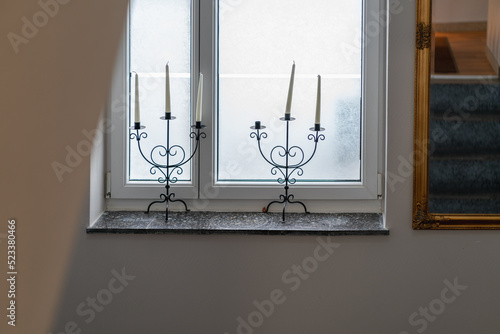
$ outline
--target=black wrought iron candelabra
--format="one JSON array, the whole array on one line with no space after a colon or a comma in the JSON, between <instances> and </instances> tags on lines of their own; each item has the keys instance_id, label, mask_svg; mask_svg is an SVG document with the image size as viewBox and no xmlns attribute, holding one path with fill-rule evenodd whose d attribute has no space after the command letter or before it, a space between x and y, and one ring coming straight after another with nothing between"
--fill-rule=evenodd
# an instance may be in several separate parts
<instances>
[{"instance_id":1,"label":"black wrought iron candelabra","mask_svg":"<svg viewBox=\"0 0 500 334\"><path fill-rule=\"evenodd\" d=\"M289 123L296 119L285 113L285 117L281 117L280 120L286 122L286 137L285 146L281 145L274 146L269 153L269 159L262 150L261 139L267 138L267 133L260 131L266 128L261 125L261 121L256 121L254 126L249 127L256 131L250 133L250 137L257 139L258 146L260 153L264 160L272 166L271 171L271 175L279 175L277 182L284 185L284 193L279 196L280 200L275 200L269 203L265 209L266 214L272 204L283 204L282 215L283 222L285 222L285 215L287 204L300 204L303 208L305 213L309 213L306 206L303 202L294 200L294 195L289 193L289 185L296 184L296 179L293 175L302 176L304 172L302 167L309 163L315 154L317 149L318 141L325 139L325 135L318 133L325 130L318 124L309 129L314 133L308 135L308 139L314 141L314 147L310 157L306 159L305 154L302 148L296 145L290 146L289 141L289 136L290 130ZM281 159L284 163L277 162L277 159Z\"/></svg>"},{"instance_id":2,"label":"black wrought iron candelabra","mask_svg":"<svg viewBox=\"0 0 500 334\"><path fill-rule=\"evenodd\" d=\"M144 154L141 145L141 139L146 139L148 136L146 132L140 132L146 127L139 124L141 123L136 123L131 127L130 140L136 139L141 156L151 165L150 172L152 175L156 175L158 171L161 175L158 178L158 182L165 185L165 193L160 195L161 200L157 200L150 203L145 213L148 214L152 205L158 203L165 203L166 207L165 211L166 215L165 219L168 220L169 207L169 203L174 202L179 202L183 204L186 211L189 211L186 202L180 199L175 199L175 193L170 191L171 185L179 181L177 176L183 173L183 166L193 158L197 151L200 145L200 138L206 138L206 133L201 131L205 126L198 122L190 127L193 129L188 136L195 140L195 145L191 155L187 156L184 148L179 145L170 145L170 121L177 119L169 113L165 113L165 115L159 118L167 122L166 137L166 145L161 144L154 146L149 155L149 158ZM160 158L164 158L166 163L161 163L156 160ZM171 158L175 159L178 162L171 163Z\"/></svg>"}]
</instances>

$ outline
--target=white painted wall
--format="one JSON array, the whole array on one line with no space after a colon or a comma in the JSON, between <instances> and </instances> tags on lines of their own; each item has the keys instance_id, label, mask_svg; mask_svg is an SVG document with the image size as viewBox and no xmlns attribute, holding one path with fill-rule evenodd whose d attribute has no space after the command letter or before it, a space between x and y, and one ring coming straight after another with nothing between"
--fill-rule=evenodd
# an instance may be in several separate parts
<instances>
[{"instance_id":1,"label":"white painted wall","mask_svg":"<svg viewBox=\"0 0 500 334\"><path fill-rule=\"evenodd\" d=\"M487 20L488 12L488 0L433 0L433 23L446 23L469 22L483 22Z\"/></svg>"},{"instance_id":2,"label":"white painted wall","mask_svg":"<svg viewBox=\"0 0 500 334\"><path fill-rule=\"evenodd\" d=\"M500 328L498 313L500 292L500 231L412 231L411 225L412 180L407 178L386 195L387 224L391 231L391 236L349 236L332 238L341 246L293 291L282 279L283 274L312 255L318 244L316 237L294 236L87 235L85 231L89 218L89 192L90 160L88 156L58 183L50 163L65 161L67 147L75 148L84 137L81 130L94 128L106 99L114 54L123 26L126 0L69 1L16 55L5 35L10 31L20 33L23 15L30 18L41 9L36 1L3 0L0 4L0 92L0 150L2 158L0 172L0 264L7 261L6 246L7 220L14 217L17 221L18 253L18 321L15 329L7 325L4 307L0 333L44 334L66 332L98 334L105 333L237 333L238 316L246 318L257 309L253 302L268 299L274 289L282 289L285 299L254 333L313 333L320 334L347 333L424 333L497 334ZM411 156L413 137L415 1L401 0L403 11L392 18L389 41L388 134L387 169L396 174L402 160ZM123 269L135 278L87 323L90 315L80 316L76 310L82 302L85 312L87 298L105 298L113 277L110 271ZM456 277L458 284L468 287L457 296L447 290L444 280L453 282ZM5 308L7 286L4 278L0 283L0 301ZM440 315L426 319L420 314L430 307ZM72 320L82 332L71 329ZM448 304L441 301L443 291ZM414 312L413 326L408 320Z\"/></svg>"},{"instance_id":3,"label":"white painted wall","mask_svg":"<svg viewBox=\"0 0 500 334\"><path fill-rule=\"evenodd\" d=\"M487 46L495 58L498 64L500 64L500 0L489 0L489 11L487 33Z\"/></svg>"}]
</instances>

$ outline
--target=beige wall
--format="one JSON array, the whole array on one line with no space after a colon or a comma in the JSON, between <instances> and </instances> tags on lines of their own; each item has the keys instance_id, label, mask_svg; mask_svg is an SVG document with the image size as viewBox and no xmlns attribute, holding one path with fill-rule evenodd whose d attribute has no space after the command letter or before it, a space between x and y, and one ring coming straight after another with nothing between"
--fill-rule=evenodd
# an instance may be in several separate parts
<instances>
[{"instance_id":1,"label":"beige wall","mask_svg":"<svg viewBox=\"0 0 500 334\"><path fill-rule=\"evenodd\" d=\"M257 308L252 302L266 300L274 289L282 290L286 298L254 333L313 333L320 334L347 333L417 333L418 328L426 333L497 334L500 328L498 312L500 305L500 231L412 231L411 226L412 181L407 177L386 193L386 218L391 236L349 236L332 238L341 246L293 291L282 279L283 274L312 255L319 242L314 236L168 235L89 235L84 232L89 220L89 184L91 164L88 156L59 182L50 166L54 161L65 162L67 147L74 148L85 138L81 131L94 128L106 99L111 67L124 20L125 0L74 0L62 6L58 13L16 54L6 36L10 32L20 33L24 16L30 18L41 9L36 1L3 0L0 4L0 105L1 111L0 134L0 263L6 264L7 219L16 218L18 243L18 321L15 329L6 324L5 310L7 285L5 279L0 282L0 299L3 309L0 324L0 333L41 334L68 332L96 334L161 333L237 333L237 317L247 318ZM413 139L415 0L402 0L403 11L392 17L389 42L387 169L396 174L403 160L411 156ZM87 323L88 317L77 314L77 307L91 298L105 297L113 277L111 270L122 270L136 277ZM453 282L456 277L459 284L467 286L454 300L444 281ZM440 314L425 319L422 314L430 307ZM78 326L79 332L72 329L72 321ZM442 291L449 304L442 301Z\"/></svg>"},{"instance_id":2,"label":"beige wall","mask_svg":"<svg viewBox=\"0 0 500 334\"><path fill-rule=\"evenodd\" d=\"M487 33L487 46L493 57L496 61L496 65L500 64L500 0L489 0L489 11Z\"/></svg>"},{"instance_id":3,"label":"beige wall","mask_svg":"<svg viewBox=\"0 0 500 334\"><path fill-rule=\"evenodd\" d=\"M487 20L488 12L488 0L432 0L433 18L433 23L447 23L470 22L483 22Z\"/></svg>"}]
</instances>

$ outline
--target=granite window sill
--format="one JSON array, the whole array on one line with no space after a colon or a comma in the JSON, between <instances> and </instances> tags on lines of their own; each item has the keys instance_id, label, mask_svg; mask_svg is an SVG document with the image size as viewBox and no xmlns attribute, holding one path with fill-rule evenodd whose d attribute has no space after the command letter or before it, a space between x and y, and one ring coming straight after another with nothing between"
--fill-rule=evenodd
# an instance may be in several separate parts
<instances>
[{"instance_id":1,"label":"granite window sill","mask_svg":"<svg viewBox=\"0 0 500 334\"><path fill-rule=\"evenodd\" d=\"M287 213L285 222L281 222L281 213L208 212L169 212L168 222L165 221L165 212L152 212L148 214L134 211L107 211L91 226L87 228L87 233L120 233L153 234L175 233L182 234L249 234L272 235L389 235L389 230L384 227L382 214L376 213Z\"/></svg>"}]
</instances>

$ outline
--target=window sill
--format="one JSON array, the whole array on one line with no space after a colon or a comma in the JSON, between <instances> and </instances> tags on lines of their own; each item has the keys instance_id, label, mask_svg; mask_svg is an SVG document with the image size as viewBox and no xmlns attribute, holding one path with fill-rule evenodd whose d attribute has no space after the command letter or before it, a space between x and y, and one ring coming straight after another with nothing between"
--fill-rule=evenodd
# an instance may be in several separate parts
<instances>
[{"instance_id":1,"label":"window sill","mask_svg":"<svg viewBox=\"0 0 500 334\"><path fill-rule=\"evenodd\" d=\"M383 226L382 214L376 213L286 213L286 222L281 222L281 213L266 213L220 212L169 212L169 218L166 224L165 219L165 212L152 212L148 214L135 211L107 211L91 226L87 228L87 233L108 233L157 234L171 233L184 234L247 234L270 235L389 235L389 230Z\"/></svg>"}]
</instances>

